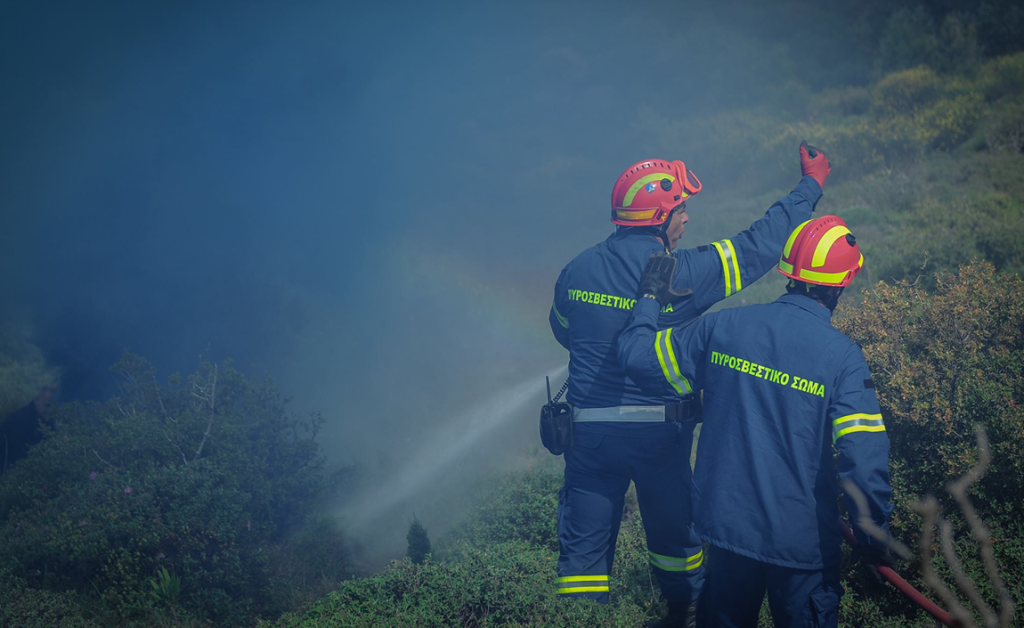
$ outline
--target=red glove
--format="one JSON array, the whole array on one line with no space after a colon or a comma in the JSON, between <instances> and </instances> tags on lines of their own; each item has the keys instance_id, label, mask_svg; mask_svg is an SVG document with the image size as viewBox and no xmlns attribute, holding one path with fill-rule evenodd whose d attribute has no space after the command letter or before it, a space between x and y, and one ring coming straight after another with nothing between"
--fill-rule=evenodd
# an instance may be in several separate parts
<instances>
[{"instance_id":1,"label":"red glove","mask_svg":"<svg viewBox=\"0 0 1024 628\"><path fill-rule=\"evenodd\" d=\"M823 189L825 181L832 170L826 155L821 150L807 144L805 139L801 144L799 149L801 160L801 167L802 175L811 176Z\"/></svg>"}]
</instances>

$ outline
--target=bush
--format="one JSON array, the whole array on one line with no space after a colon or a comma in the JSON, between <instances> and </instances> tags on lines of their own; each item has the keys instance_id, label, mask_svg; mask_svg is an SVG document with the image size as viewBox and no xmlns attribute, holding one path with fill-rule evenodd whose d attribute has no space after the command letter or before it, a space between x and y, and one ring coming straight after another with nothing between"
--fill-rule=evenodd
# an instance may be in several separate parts
<instances>
[{"instance_id":1,"label":"bush","mask_svg":"<svg viewBox=\"0 0 1024 628\"><path fill-rule=\"evenodd\" d=\"M997 101L1008 96L1019 96L1024 93L1024 51L1016 54L991 59L981 68L977 81L979 88L985 96L988 101Z\"/></svg>"},{"instance_id":2,"label":"bush","mask_svg":"<svg viewBox=\"0 0 1024 628\"><path fill-rule=\"evenodd\" d=\"M880 39L877 59L878 69L885 71L898 70L919 65L927 65L945 73L964 73L975 69L981 61L983 50L979 40L977 21L974 16L965 14L946 14L938 25L926 9L920 5L912 8L906 7L897 10L888 18Z\"/></svg>"},{"instance_id":3,"label":"bush","mask_svg":"<svg viewBox=\"0 0 1024 628\"><path fill-rule=\"evenodd\" d=\"M0 322L0 425L6 416L30 402L44 387L55 384L59 378L58 370L47 365L40 349L30 342L31 330L29 326L10 317Z\"/></svg>"},{"instance_id":4,"label":"bush","mask_svg":"<svg viewBox=\"0 0 1024 628\"><path fill-rule=\"evenodd\" d=\"M282 617L277 626L299 628L327 625L356 628L360 627L509 626L613 626L632 627L642 624L645 614L643 609L620 597L607 606L588 601L559 599L554 584L554 563L557 558L543 548L511 540L485 549L471 549L457 562L427 562L418 566L409 561L395 562L378 575L345 583L339 591L330 594L305 611Z\"/></svg>"},{"instance_id":5,"label":"bush","mask_svg":"<svg viewBox=\"0 0 1024 628\"><path fill-rule=\"evenodd\" d=\"M25 582L0 568L0 628L98 628L96 623L82 617L83 611L74 592L53 592L29 588Z\"/></svg>"},{"instance_id":6,"label":"bush","mask_svg":"<svg viewBox=\"0 0 1024 628\"><path fill-rule=\"evenodd\" d=\"M33 587L76 590L99 597L106 610L123 619L144 617L163 604L151 594L153 581L165 570L179 580L180 590L176 596L185 612L223 624L240 624L261 613L274 612L267 548L289 527L299 522L322 486L321 459L314 437L318 419L298 420L285 412L285 402L270 383L253 385L234 369L205 363L182 384L175 378L169 388L158 386L151 366L129 354L113 369L121 379L121 394L105 403L69 404L55 408L59 432L50 434L0 482L0 511L8 514L0 526L0 557Z\"/></svg>"},{"instance_id":7,"label":"bush","mask_svg":"<svg viewBox=\"0 0 1024 628\"><path fill-rule=\"evenodd\" d=\"M934 19L921 5L914 7L905 7L897 10L890 15L883 29L879 42L877 59L881 70L895 70L932 62L939 45Z\"/></svg>"},{"instance_id":8,"label":"bush","mask_svg":"<svg viewBox=\"0 0 1024 628\"><path fill-rule=\"evenodd\" d=\"M352 546L344 536L335 518L324 515L312 515L301 526L292 531L281 541L270 546L268 556L268 566L274 586L274 599L267 607L278 609L295 609L335 589L343 581L352 577L358 549Z\"/></svg>"},{"instance_id":9,"label":"bush","mask_svg":"<svg viewBox=\"0 0 1024 628\"><path fill-rule=\"evenodd\" d=\"M993 108L984 126L984 133L986 144L990 151L998 153L1020 154L1024 148L1024 102L1011 102Z\"/></svg>"},{"instance_id":10,"label":"bush","mask_svg":"<svg viewBox=\"0 0 1024 628\"><path fill-rule=\"evenodd\" d=\"M927 66L922 65L913 68L891 73L879 80L874 87L872 97L872 112L879 117L890 117L898 115L912 115L931 106L943 96L943 81L934 70Z\"/></svg>"},{"instance_id":11,"label":"bush","mask_svg":"<svg viewBox=\"0 0 1024 628\"><path fill-rule=\"evenodd\" d=\"M896 510L893 516L893 535L915 548L921 519L907 507L909 503L939 489L966 472L977 460L974 427L987 429L994 462L986 475L972 490L973 503L998 540L994 547L1008 585L1019 603L1024 600L1024 556L1019 543L1024 506L1016 496L1024 494L1024 454L1018 444L1024 437L1024 283L1016 274L1000 274L986 261L963 266L957 273L940 272L933 295L909 283L877 284L860 309L837 320L838 326L861 345L870 366L892 446L891 471ZM945 516L955 523L963 567L981 584L988 582L976 554L978 549L950 497L943 498ZM984 593L992 600L992 588L983 585Z\"/></svg>"},{"instance_id":12,"label":"bush","mask_svg":"<svg viewBox=\"0 0 1024 628\"><path fill-rule=\"evenodd\" d=\"M410 525L407 537L407 555L414 564L422 564L427 557L431 552L431 544L426 530L418 519L414 518Z\"/></svg>"},{"instance_id":13,"label":"bush","mask_svg":"<svg viewBox=\"0 0 1024 628\"><path fill-rule=\"evenodd\" d=\"M558 474L534 470L514 472L503 478L478 500L479 506L466 516L465 520L439 540L437 550L442 558L452 557L463 546L485 548L497 543L514 540L546 548L550 552L558 553L556 517L559 490L562 484L562 477Z\"/></svg>"},{"instance_id":14,"label":"bush","mask_svg":"<svg viewBox=\"0 0 1024 628\"><path fill-rule=\"evenodd\" d=\"M620 529L611 582L611 605L601 605L585 600L566 600L558 598L554 584L557 571L558 547L556 532L557 494L562 482L561 474L542 471L521 471L504 476L481 500L481 507L438 541L439 551L419 565L408 559L393 563L379 575L344 583L339 590L312 604L307 610L282 617L277 625L292 628L323 625L352 626L635 626L661 612L650 569L642 523L631 500Z\"/></svg>"}]
</instances>

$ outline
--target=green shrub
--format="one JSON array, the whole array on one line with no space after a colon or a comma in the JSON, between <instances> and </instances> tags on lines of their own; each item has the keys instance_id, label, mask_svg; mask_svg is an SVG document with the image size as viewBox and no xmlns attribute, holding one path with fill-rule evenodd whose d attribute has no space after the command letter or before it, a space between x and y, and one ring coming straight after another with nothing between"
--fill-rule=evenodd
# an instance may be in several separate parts
<instances>
[{"instance_id":1,"label":"green shrub","mask_svg":"<svg viewBox=\"0 0 1024 628\"><path fill-rule=\"evenodd\" d=\"M991 263L977 262L962 267L957 273L939 272L933 295L910 283L877 284L858 310L846 313L836 324L861 345L871 368L892 448L891 471L896 508L892 521L895 536L915 548L921 520L907 505L929 493L938 493L947 517L955 524L964 567L991 601L993 592L976 556L977 547L951 499L939 492L945 484L963 475L977 460L974 427L985 427L991 442L993 464L981 482L972 489L971 500L998 540L994 548L1005 578L1019 605L1024 599L1024 553L1020 546L1022 503L1015 497L1024 494L1024 453L1018 445L1024 437L1024 283L1016 274L996 273ZM941 560L937 564L949 574Z\"/></svg>"},{"instance_id":2,"label":"green shrub","mask_svg":"<svg viewBox=\"0 0 1024 628\"><path fill-rule=\"evenodd\" d=\"M904 7L893 12L886 21L879 40L877 61L881 70L896 70L932 62L940 45L938 40L934 19L921 5L914 7Z\"/></svg>"},{"instance_id":3,"label":"green shrub","mask_svg":"<svg viewBox=\"0 0 1024 628\"><path fill-rule=\"evenodd\" d=\"M813 96L810 113L816 118L823 118L832 119L850 116L858 116L866 114L871 106L872 98L870 91L863 87L848 87L825 90Z\"/></svg>"},{"instance_id":4,"label":"green shrub","mask_svg":"<svg viewBox=\"0 0 1024 628\"><path fill-rule=\"evenodd\" d=\"M105 403L67 404L54 409L60 432L50 434L0 481L0 512L8 514L0 525L0 556L34 587L76 590L99 597L105 610L125 619L144 617L167 600L156 601L149 583L167 569L178 581L180 606L189 613L227 625L242 623L261 613L276 612L268 561L268 548L307 511L322 486L321 459L314 437L317 420L299 421L285 412L285 403L270 383L256 386L232 368L203 363L196 374L167 388L157 385L152 368L138 357L126 356L114 369L121 379L121 394Z\"/></svg>"},{"instance_id":5,"label":"green shrub","mask_svg":"<svg viewBox=\"0 0 1024 628\"><path fill-rule=\"evenodd\" d=\"M268 606L272 608L295 609L337 588L339 583L352 577L357 561L358 548L351 545L342 533L337 519L321 514L311 516L279 542L273 543L268 550L268 567L274 586L274 599Z\"/></svg>"},{"instance_id":6,"label":"green shrub","mask_svg":"<svg viewBox=\"0 0 1024 628\"><path fill-rule=\"evenodd\" d=\"M480 496L477 507L466 516L464 521L439 540L437 550L442 558L448 558L465 547L485 548L496 543L514 540L546 548L550 552L558 553L556 518L559 491L562 485L562 477L558 474L537 470L515 471L500 479L495 486Z\"/></svg>"},{"instance_id":7,"label":"green shrub","mask_svg":"<svg viewBox=\"0 0 1024 628\"><path fill-rule=\"evenodd\" d=\"M83 617L83 610L74 592L53 592L29 588L24 580L17 578L0 568L0 628L98 628L96 623Z\"/></svg>"},{"instance_id":8,"label":"green shrub","mask_svg":"<svg viewBox=\"0 0 1024 628\"><path fill-rule=\"evenodd\" d=\"M29 403L44 387L56 384L59 378L59 369L48 366L39 348L30 342L31 330L29 325L12 316L5 316L4 320L0 321L0 423L9 414Z\"/></svg>"},{"instance_id":9,"label":"green shrub","mask_svg":"<svg viewBox=\"0 0 1024 628\"><path fill-rule=\"evenodd\" d=\"M426 530L418 519L414 518L410 524L407 536L407 555L414 564L422 564L427 557L431 552L431 544Z\"/></svg>"},{"instance_id":10,"label":"green shrub","mask_svg":"<svg viewBox=\"0 0 1024 628\"><path fill-rule=\"evenodd\" d=\"M872 97L872 112L879 117L892 117L898 115L911 115L931 106L941 98L944 92L942 78L930 67L922 65L913 68L890 73L877 82L874 87Z\"/></svg>"},{"instance_id":11,"label":"green shrub","mask_svg":"<svg viewBox=\"0 0 1024 628\"><path fill-rule=\"evenodd\" d=\"M282 617L277 625L289 628L301 628L326 625L355 628L359 627L510 626L609 626L636 627L645 619L644 610L622 597L607 606L588 601L560 599L554 590L554 561L558 558L543 548L512 540L485 549L473 548L455 562L427 562L418 566L408 561L393 563L379 575L345 583L338 591L330 594L305 611Z\"/></svg>"},{"instance_id":12,"label":"green shrub","mask_svg":"<svg viewBox=\"0 0 1024 628\"><path fill-rule=\"evenodd\" d=\"M1016 54L998 57L987 61L978 72L977 84L979 89L985 96L988 101L997 101L1008 96L1019 96L1024 95L1024 51Z\"/></svg>"},{"instance_id":13,"label":"green shrub","mask_svg":"<svg viewBox=\"0 0 1024 628\"><path fill-rule=\"evenodd\" d=\"M1024 101L1004 103L993 107L984 125L984 135L986 144L989 150L996 153L1020 154L1024 148Z\"/></svg>"},{"instance_id":14,"label":"green shrub","mask_svg":"<svg viewBox=\"0 0 1024 628\"><path fill-rule=\"evenodd\" d=\"M394 562L380 574L344 583L339 590L315 602L307 610L282 617L278 625L288 627L327 625L354 626L636 626L661 612L648 558L642 524L633 501L627 500L627 510L620 531L611 580L611 605L599 605L586 600L566 600L558 598L554 584L557 571L558 548L555 533L558 490L562 482L560 474L528 470L507 475L482 500L482 508L469 514L466 521L442 537L437 561L429 557L420 566L409 560Z\"/></svg>"}]
</instances>

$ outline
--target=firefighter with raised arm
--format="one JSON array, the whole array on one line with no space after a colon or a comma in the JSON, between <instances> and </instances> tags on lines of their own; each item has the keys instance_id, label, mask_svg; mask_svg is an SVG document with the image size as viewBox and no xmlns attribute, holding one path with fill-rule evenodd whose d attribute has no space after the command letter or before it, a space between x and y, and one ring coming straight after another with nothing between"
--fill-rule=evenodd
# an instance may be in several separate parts
<instances>
[{"instance_id":1,"label":"firefighter with raised arm","mask_svg":"<svg viewBox=\"0 0 1024 628\"><path fill-rule=\"evenodd\" d=\"M889 443L868 368L859 347L830 323L841 293L862 267L864 258L851 231L838 216L823 216L798 225L785 243L778 269L790 279L786 293L772 303L728 309L709 314L683 329L660 329L660 305L671 300L672 259L653 256L640 282L640 294L631 319L619 339L619 357L629 377L651 395L675 394L679 380L703 391L704 417L694 473L694 527L708 546L708 576L700 612L708 627L754 627L766 592L776 628L837 626L837 607L843 592L839 575L840 547L838 499L840 480L851 482L865 497L868 512L860 512L848 494L845 499L865 559L892 566L885 543L867 534L856 523L862 516L886 532L892 508L888 469ZM833 463L833 446L839 451L838 470Z\"/></svg>"},{"instance_id":2,"label":"firefighter with raised arm","mask_svg":"<svg viewBox=\"0 0 1024 628\"><path fill-rule=\"evenodd\" d=\"M638 162L624 171L613 188L611 218L617 229L606 240L582 252L565 267L558 279L549 319L556 339L569 351L568 401L572 406L573 446L565 448L565 480L559 496L558 529L560 549L556 587L560 595L607 602L614 552L627 489L633 481L646 533L650 563L670 609L661 626L691 626L704 577L702 545L690 526L690 457L693 430L700 413L699 396L686 380L672 376L679 368L677 357L667 352L659 366L671 380L668 389L646 392L626 374L616 356L616 341L636 300L636 287L649 257L658 251L679 262L668 300L656 308L655 323L659 328L677 328L705 312L710 306L748 286L774 266L791 230L811 216L830 168L823 153L813 157L801 146L802 178L792 193L775 203L746 231L706 246L673 252L688 223L687 204L703 187L683 162L654 159Z\"/></svg>"}]
</instances>

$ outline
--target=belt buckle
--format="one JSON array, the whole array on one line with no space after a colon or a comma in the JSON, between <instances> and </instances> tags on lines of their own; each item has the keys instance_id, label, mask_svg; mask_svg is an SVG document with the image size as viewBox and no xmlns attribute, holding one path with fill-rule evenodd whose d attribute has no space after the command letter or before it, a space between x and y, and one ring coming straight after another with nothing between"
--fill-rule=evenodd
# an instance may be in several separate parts
<instances>
[{"instance_id":1,"label":"belt buckle","mask_svg":"<svg viewBox=\"0 0 1024 628\"><path fill-rule=\"evenodd\" d=\"M683 398L678 402L671 404L665 405L665 412L666 422L677 422L681 423L690 422L699 422L702 418L702 406L700 398L695 395L690 395Z\"/></svg>"}]
</instances>

